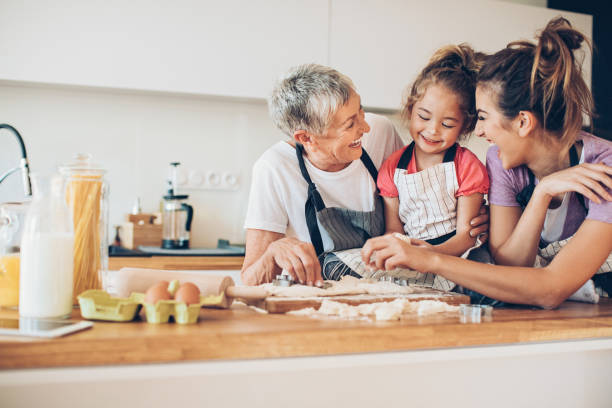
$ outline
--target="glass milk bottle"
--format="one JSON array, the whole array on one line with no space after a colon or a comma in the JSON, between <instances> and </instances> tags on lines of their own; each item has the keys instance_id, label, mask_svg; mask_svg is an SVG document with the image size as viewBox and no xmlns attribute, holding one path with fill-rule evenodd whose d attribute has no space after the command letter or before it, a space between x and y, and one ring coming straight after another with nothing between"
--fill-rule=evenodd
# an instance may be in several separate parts
<instances>
[{"instance_id":1,"label":"glass milk bottle","mask_svg":"<svg viewBox=\"0 0 612 408\"><path fill-rule=\"evenodd\" d=\"M68 317L72 310L73 282L73 255L74 235L71 215L65 199L64 179L60 176L45 177L32 174L33 199L26 217L21 244L21 261L19 299L19 316L38 318L51 318Z\"/></svg>"},{"instance_id":2,"label":"glass milk bottle","mask_svg":"<svg viewBox=\"0 0 612 408\"><path fill-rule=\"evenodd\" d=\"M86 290L108 288L103 283L108 267L108 185L104 178L106 171L98 165L93 163L91 155L87 154L77 154L72 162L62 165L59 170L66 182L66 199L73 216L75 244L73 257L74 263L74 304L78 303L76 297Z\"/></svg>"}]
</instances>

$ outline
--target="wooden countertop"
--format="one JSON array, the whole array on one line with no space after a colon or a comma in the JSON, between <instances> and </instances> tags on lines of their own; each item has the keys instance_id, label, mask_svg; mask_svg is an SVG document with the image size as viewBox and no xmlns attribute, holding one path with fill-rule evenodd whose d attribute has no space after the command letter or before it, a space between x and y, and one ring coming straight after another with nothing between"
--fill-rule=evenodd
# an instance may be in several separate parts
<instances>
[{"instance_id":1,"label":"wooden countertop","mask_svg":"<svg viewBox=\"0 0 612 408\"><path fill-rule=\"evenodd\" d=\"M604 298L599 305L565 301L557 310L544 310L524 308L495 309L492 322L476 324L461 324L456 314L431 315L390 322L326 319L322 320L296 316L259 314L243 306L235 306L229 310L202 309L198 324L184 326L173 323L157 325L138 321L126 323L95 322L93 329L54 339L38 339L0 336L0 369L75 366L91 366L173 362L269 358L445 348L612 337L612 300ZM16 316L16 311L0 311L0 316ZM81 314L76 309L72 316L78 320Z\"/></svg>"}]
</instances>

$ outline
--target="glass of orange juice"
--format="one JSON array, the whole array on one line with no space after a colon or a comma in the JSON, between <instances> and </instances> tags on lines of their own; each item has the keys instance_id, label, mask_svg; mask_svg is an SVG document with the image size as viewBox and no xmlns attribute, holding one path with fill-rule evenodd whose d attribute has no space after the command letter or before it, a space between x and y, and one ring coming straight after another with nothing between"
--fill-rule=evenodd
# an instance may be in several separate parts
<instances>
[{"instance_id":1,"label":"glass of orange juice","mask_svg":"<svg viewBox=\"0 0 612 408\"><path fill-rule=\"evenodd\" d=\"M20 244L23 226L26 213L29 206L27 202L12 202L10 203L0 203L0 307L17 308L19 301L20 250Z\"/></svg>"},{"instance_id":2,"label":"glass of orange juice","mask_svg":"<svg viewBox=\"0 0 612 408\"><path fill-rule=\"evenodd\" d=\"M19 254L7 254L3 255L0 255L0 307L17 307L19 302L19 269L20 261Z\"/></svg>"}]
</instances>

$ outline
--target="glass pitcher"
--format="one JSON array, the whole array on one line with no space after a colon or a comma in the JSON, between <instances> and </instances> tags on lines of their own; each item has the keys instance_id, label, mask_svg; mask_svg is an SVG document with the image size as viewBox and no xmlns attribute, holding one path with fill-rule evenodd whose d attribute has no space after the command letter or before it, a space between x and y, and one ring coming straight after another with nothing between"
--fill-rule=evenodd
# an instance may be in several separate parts
<instances>
[{"instance_id":1,"label":"glass pitcher","mask_svg":"<svg viewBox=\"0 0 612 408\"><path fill-rule=\"evenodd\" d=\"M162 241L162 248L167 249L189 249L190 232L193 215L193 207L183 201L189 197L186 195L164 195L162 219L163 228Z\"/></svg>"},{"instance_id":2,"label":"glass pitcher","mask_svg":"<svg viewBox=\"0 0 612 408\"><path fill-rule=\"evenodd\" d=\"M25 219L21 243L21 258L19 300L19 316L38 318L53 318L68 317L72 310L73 276L73 256L74 237L71 214L65 199L64 179L58 175L48 177L32 174L33 199Z\"/></svg>"},{"instance_id":3,"label":"glass pitcher","mask_svg":"<svg viewBox=\"0 0 612 408\"><path fill-rule=\"evenodd\" d=\"M14 308L18 307L19 293L20 255L20 245L26 212L29 206L29 202L9 202L0 204L0 307Z\"/></svg>"}]
</instances>

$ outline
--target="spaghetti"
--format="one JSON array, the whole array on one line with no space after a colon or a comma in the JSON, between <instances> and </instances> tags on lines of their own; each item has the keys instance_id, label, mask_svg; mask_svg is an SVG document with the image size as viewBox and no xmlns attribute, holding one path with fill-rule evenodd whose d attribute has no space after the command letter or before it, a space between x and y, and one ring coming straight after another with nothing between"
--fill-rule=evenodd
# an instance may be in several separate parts
<instances>
[{"instance_id":1,"label":"spaghetti","mask_svg":"<svg viewBox=\"0 0 612 408\"><path fill-rule=\"evenodd\" d=\"M72 209L74 224L74 294L76 304L76 296L88 289L101 289L101 253L102 249L101 236L101 226L103 222L101 210L101 202L103 191L103 182L102 175L82 174L73 174L69 177L66 192L68 205Z\"/></svg>"}]
</instances>

